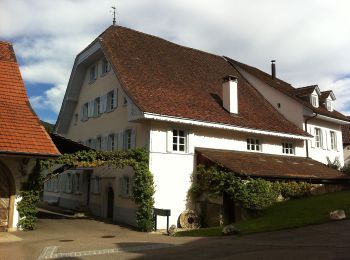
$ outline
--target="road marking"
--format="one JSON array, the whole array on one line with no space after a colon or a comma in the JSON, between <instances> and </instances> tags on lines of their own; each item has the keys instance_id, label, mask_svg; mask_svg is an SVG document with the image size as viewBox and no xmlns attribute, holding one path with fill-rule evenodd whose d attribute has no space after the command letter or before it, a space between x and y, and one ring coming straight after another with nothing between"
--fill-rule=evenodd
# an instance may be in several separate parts
<instances>
[{"instance_id":1,"label":"road marking","mask_svg":"<svg viewBox=\"0 0 350 260\"><path fill-rule=\"evenodd\" d=\"M49 259L54 258L55 252L58 248L57 246L48 246L50 247L45 247L42 252L38 259Z\"/></svg>"},{"instance_id":2,"label":"road marking","mask_svg":"<svg viewBox=\"0 0 350 260\"><path fill-rule=\"evenodd\" d=\"M149 245L133 246L122 248L100 249L96 250L80 251L72 252L56 253L56 250L59 248L56 246L45 247L42 252L38 259L50 259L66 257L79 257L83 256L100 255L113 254L117 253L130 252L138 251L153 250L174 247L177 245L169 244L147 244Z\"/></svg>"}]
</instances>

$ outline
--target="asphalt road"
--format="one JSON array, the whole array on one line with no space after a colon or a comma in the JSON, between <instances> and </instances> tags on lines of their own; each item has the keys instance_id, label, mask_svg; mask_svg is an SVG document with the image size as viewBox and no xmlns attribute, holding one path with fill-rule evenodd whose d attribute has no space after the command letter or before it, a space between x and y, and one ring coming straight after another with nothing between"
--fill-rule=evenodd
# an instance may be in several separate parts
<instances>
[{"instance_id":1,"label":"asphalt road","mask_svg":"<svg viewBox=\"0 0 350 260\"><path fill-rule=\"evenodd\" d=\"M350 220L341 221L295 229L249 235L208 238L184 238L170 237L163 235L137 232L127 228L90 219L79 219L68 216L48 213L42 213L39 221L37 230L29 232L14 232L7 238L0 234L0 259L116 259L243 259L350 259Z\"/></svg>"}]
</instances>

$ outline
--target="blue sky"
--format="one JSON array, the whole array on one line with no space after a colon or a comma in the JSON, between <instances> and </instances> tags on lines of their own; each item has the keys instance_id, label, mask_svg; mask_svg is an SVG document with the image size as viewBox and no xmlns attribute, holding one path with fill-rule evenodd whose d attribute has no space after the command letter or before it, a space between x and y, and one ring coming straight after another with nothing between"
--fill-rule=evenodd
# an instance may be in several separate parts
<instances>
[{"instance_id":1,"label":"blue sky","mask_svg":"<svg viewBox=\"0 0 350 260\"><path fill-rule=\"evenodd\" d=\"M161 37L180 44L221 55L225 55L257 67L266 71L270 71L270 59L277 59L277 75L297 87L313 84L318 84L321 90L333 89L337 98L336 108L346 114L350 114L350 53L348 49L350 45L350 20L348 16L350 2L345 0L312 0L298 1L276 0L215 0L166 0L117 0L117 23L121 25ZM56 120L68 81L75 56L112 23L112 16L110 7L116 3L112 0L62 0L58 1L42 0L1 0L0 5L0 40L12 41L14 46L32 106L41 119L52 123Z\"/></svg>"}]
</instances>

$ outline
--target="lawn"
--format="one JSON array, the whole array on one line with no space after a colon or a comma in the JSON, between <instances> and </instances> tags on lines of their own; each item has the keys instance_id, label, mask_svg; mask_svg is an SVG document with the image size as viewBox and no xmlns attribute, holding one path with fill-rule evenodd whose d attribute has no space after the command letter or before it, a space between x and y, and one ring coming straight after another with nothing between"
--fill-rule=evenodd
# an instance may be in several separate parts
<instances>
[{"instance_id":1,"label":"lawn","mask_svg":"<svg viewBox=\"0 0 350 260\"><path fill-rule=\"evenodd\" d=\"M270 231L304 226L308 225L324 223L329 221L329 212L334 210L341 209L345 210L346 215L350 216L350 191L343 191L341 192L331 193L323 195L314 196L301 199L287 201L278 203L266 210L264 212L263 216L253 219L238 222L234 224L241 232L243 234ZM220 236L222 228L220 227L215 227L211 228L204 228L196 230L185 231L181 231L176 234L178 236Z\"/></svg>"}]
</instances>

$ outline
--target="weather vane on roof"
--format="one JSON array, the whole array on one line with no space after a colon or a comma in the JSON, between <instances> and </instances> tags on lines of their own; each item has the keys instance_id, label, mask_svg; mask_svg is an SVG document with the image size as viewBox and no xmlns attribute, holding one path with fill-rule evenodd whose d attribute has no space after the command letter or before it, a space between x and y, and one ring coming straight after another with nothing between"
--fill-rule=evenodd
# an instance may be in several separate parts
<instances>
[{"instance_id":1,"label":"weather vane on roof","mask_svg":"<svg viewBox=\"0 0 350 260\"><path fill-rule=\"evenodd\" d=\"M116 9L115 5L111 7L113 10L113 26L117 25L116 24Z\"/></svg>"}]
</instances>

